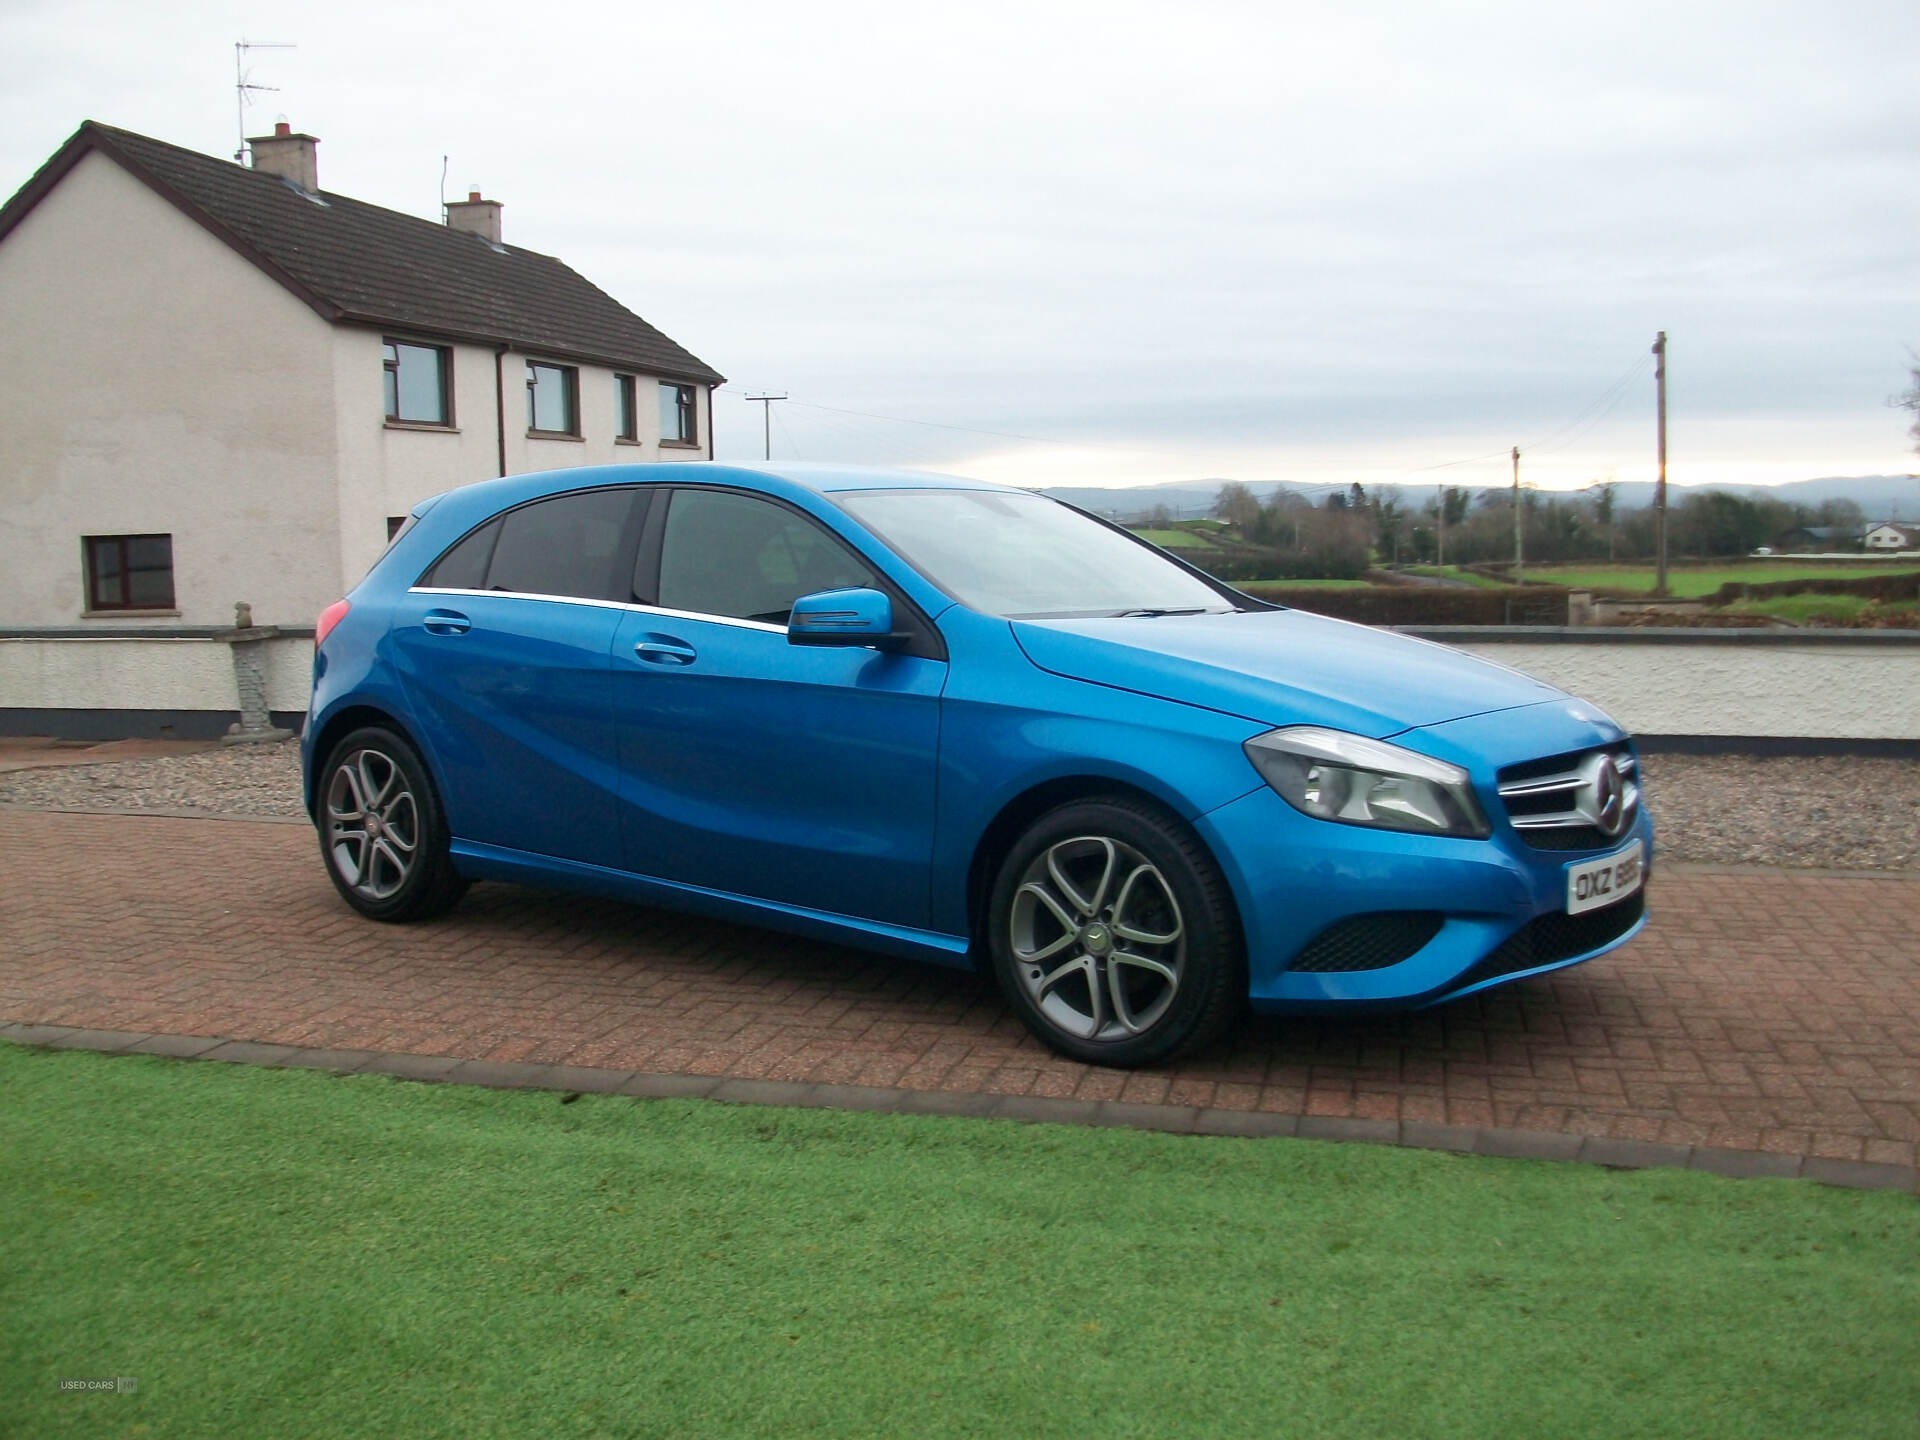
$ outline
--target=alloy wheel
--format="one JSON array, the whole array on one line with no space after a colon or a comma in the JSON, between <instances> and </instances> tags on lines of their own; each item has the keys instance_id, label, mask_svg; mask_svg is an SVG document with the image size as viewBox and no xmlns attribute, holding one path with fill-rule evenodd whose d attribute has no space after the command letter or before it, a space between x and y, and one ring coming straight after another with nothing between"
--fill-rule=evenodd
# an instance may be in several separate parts
<instances>
[{"instance_id":1,"label":"alloy wheel","mask_svg":"<svg viewBox=\"0 0 1920 1440\"><path fill-rule=\"evenodd\" d=\"M1186 929L1169 881L1147 857L1131 845L1108 836L1088 835L1058 841L1032 860L1011 900L1009 935L1017 975L1033 1005L1058 1031L1084 1041L1122 1041L1148 1031L1165 1015L1179 989L1186 959Z\"/></svg>"},{"instance_id":2,"label":"alloy wheel","mask_svg":"<svg viewBox=\"0 0 1920 1440\"><path fill-rule=\"evenodd\" d=\"M420 808L403 770L392 756L371 748L352 751L338 762L329 781L325 804L328 854L343 882L356 894L373 901L385 901L401 891L413 870L420 840Z\"/></svg>"}]
</instances>

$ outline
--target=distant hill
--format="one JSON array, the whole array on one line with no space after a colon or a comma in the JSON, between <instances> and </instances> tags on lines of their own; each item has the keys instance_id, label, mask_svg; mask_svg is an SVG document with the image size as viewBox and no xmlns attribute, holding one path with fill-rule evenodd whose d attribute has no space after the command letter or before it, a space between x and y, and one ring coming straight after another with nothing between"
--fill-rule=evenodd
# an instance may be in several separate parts
<instances>
[{"instance_id":1,"label":"distant hill","mask_svg":"<svg viewBox=\"0 0 1920 1440\"><path fill-rule=\"evenodd\" d=\"M1850 477L1822 477L1770 486L1705 485L1699 486L1669 485L1670 504L1677 504L1688 492L1715 490L1777 499L1813 508L1830 499L1852 499L1871 522L1891 518L1920 519L1920 480L1906 474ZM1207 515L1225 478L1212 478L1127 489L1094 487L1046 487L1040 492L1092 511L1124 520L1137 520L1161 504L1188 520ZM1434 497L1441 487L1436 484L1385 484L1369 489L1391 490L1406 508L1417 510ZM1615 486L1616 502L1624 509L1651 504L1655 486L1650 482L1621 482ZM1318 505L1331 492L1347 490L1346 484L1287 484L1283 485ZM1247 487L1263 500L1284 482L1250 480Z\"/></svg>"}]
</instances>

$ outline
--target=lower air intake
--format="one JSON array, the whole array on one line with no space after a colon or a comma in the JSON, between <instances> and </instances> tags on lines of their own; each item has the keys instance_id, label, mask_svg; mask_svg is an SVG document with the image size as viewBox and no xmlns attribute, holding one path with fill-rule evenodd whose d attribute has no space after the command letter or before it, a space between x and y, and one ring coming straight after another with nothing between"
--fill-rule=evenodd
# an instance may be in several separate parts
<instances>
[{"instance_id":1,"label":"lower air intake","mask_svg":"<svg viewBox=\"0 0 1920 1440\"><path fill-rule=\"evenodd\" d=\"M1509 938L1462 976L1455 988L1462 989L1498 977L1556 963L1599 948L1621 937L1637 923L1644 913L1645 895L1644 889L1629 899L1604 908L1575 915L1556 913L1538 917Z\"/></svg>"},{"instance_id":2,"label":"lower air intake","mask_svg":"<svg viewBox=\"0 0 1920 1440\"><path fill-rule=\"evenodd\" d=\"M1438 912L1384 912L1351 917L1337 922L1321 932L1304 949L1289 968L1295 972L1325 973L1367 971L1389 967L1410 958L1439 932L1444 919Z\"/></svg>"}]
</instances>

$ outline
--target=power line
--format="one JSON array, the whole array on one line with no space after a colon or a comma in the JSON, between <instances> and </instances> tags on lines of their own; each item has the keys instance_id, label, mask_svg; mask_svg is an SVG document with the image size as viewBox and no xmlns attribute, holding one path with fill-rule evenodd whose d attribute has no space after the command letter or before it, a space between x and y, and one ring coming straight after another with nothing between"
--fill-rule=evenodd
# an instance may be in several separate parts
<instances>
[{"instance_id":1,"label":"power line","mask_svg":"<svg viewBox=\"0 0 1920 1440\"><path fill-rule=\"evenodd\" d=\"M1066 439L925 420L828 405L783 394L786 403L827 414L951 432L1072 448L1102 450L1118 454L1190 457L1191 451L1163 446ZM1564 424L1522 447L1532 453L1553 453L1571 446L1608 416L1651 362L1644 355ZM1509 457L1508 447L1493 452L1410 468L1402 474L1421 474ZM1364 464L1312 466L1318 472L1375 471L1388 467ZM750 400L763 400L760 394L743 396ZM732 385L717 388L737 394Z\"/></svg>"}]
</instances>

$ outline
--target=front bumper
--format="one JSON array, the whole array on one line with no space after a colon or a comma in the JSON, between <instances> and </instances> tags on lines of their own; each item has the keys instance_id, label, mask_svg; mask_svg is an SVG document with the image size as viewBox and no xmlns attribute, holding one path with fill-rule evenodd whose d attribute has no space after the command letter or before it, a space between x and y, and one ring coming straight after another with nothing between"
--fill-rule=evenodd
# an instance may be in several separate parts
<instances>
[{"instance_id":1,"label":"front bumper","mask_svg":"<svg viewBox=\"0 0 1920 1440\"><path fill-rule=\"evenodd\" d=\"M1502 825L1491 840L1467 840L1416 836L1330 823L1303 816L1270 790L1261 789L1200 818L1199 827L1236 893L1246 939L1252 1005L1258 1011L1292 1013L1369 1008L1414 1008L1581 962L1627 942L1644 925L1640 896L1576 916L1566 916L1566 867L1609 852L1533 851ZM1304 948L1336 923L1382 912L1438 917L1438 929L1406 958L1377 968L1309 971L1291 968ZM1653 828L1644 811L1610 851L1641 841L1644 864L1651 870Z\"/></svg>"}]
</instances>

